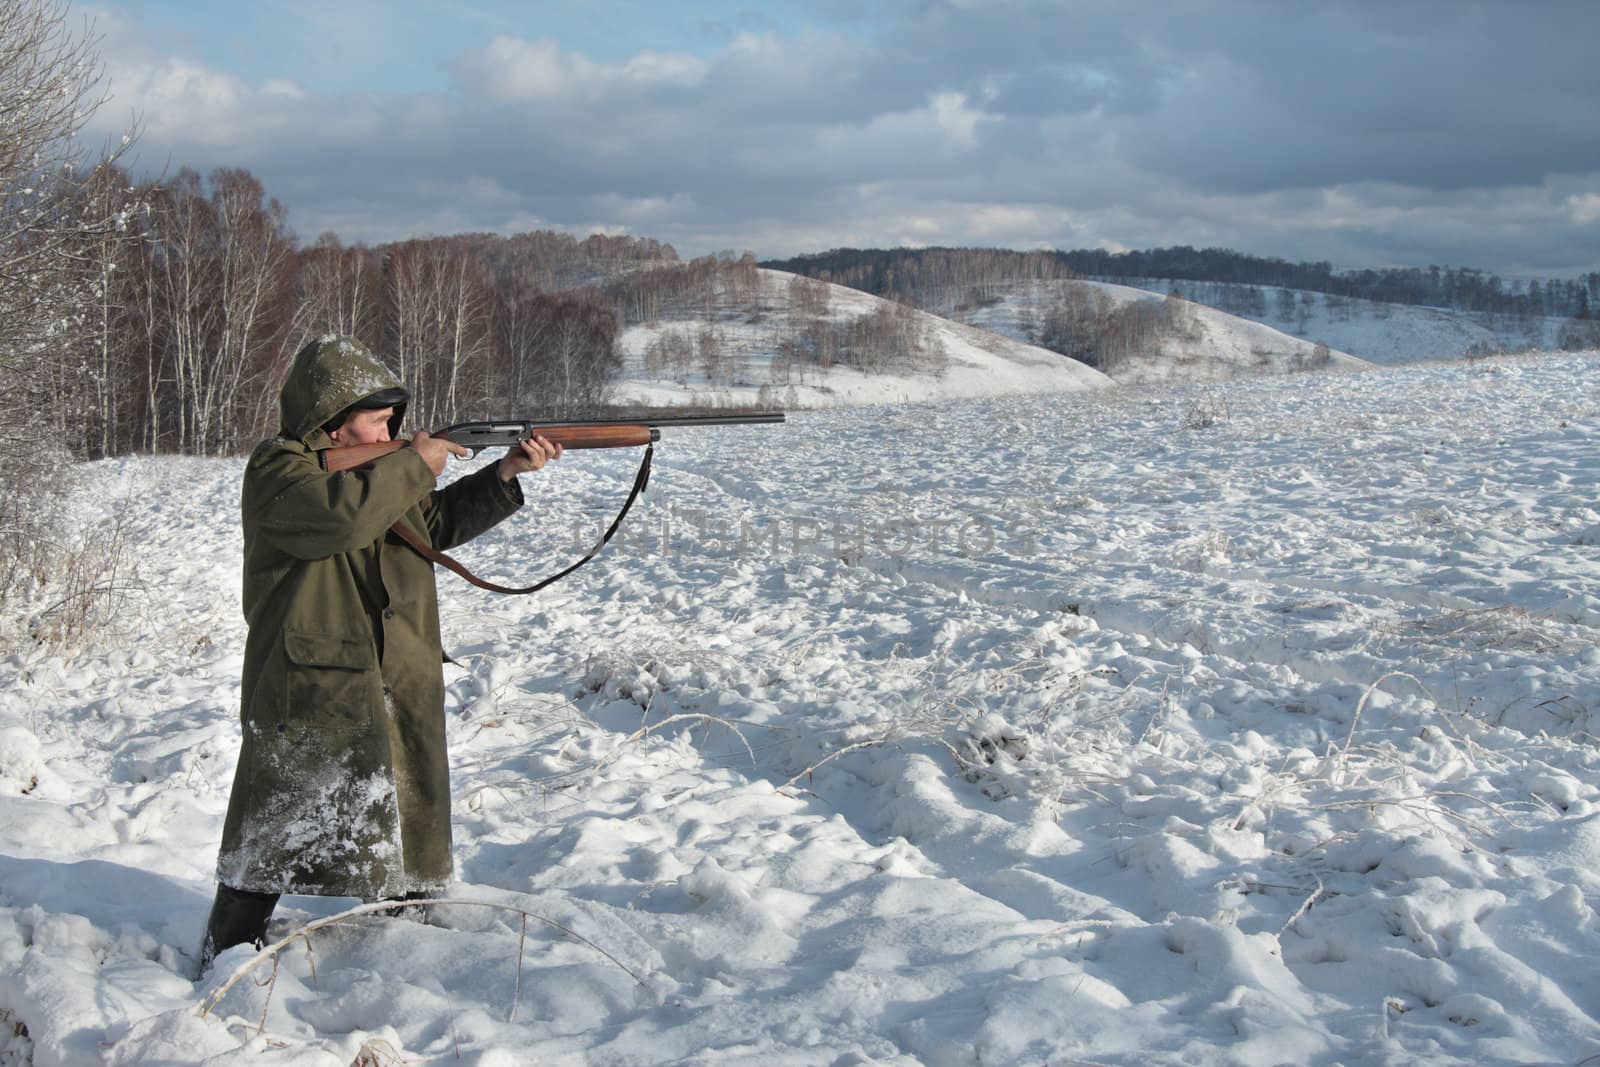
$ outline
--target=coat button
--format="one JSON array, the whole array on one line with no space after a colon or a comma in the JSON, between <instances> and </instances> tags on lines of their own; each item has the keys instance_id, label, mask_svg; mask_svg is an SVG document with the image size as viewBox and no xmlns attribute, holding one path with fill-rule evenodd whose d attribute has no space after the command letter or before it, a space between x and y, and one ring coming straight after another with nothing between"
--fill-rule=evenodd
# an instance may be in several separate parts
<instances>
[{"instance_id":1,"label":"coat button","mask_svg":"<svg viewBox=\"0 0 1600 1067\"><path fill-rule=\"evenodd\" d=\"M386 620L390 620L394 618L395 613L393 609L389 608L384 610L383 617Z\"/></svg>"}]
</instances>

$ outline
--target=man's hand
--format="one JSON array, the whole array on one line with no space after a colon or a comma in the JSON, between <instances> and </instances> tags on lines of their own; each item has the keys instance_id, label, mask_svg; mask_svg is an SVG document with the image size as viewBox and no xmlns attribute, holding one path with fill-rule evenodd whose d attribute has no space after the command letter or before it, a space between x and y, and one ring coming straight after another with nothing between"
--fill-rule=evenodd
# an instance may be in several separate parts
<instances>
[{"instance_id":1,"label":"man's hand","mask_svg":"<svg viewBox=\"0 0 1600 1067\"><path fill-rule=\"evenodd\" d=\"M565 450L560 444L553 444L540 434L512 446L498 464L498 475L502 482L511 481L521 473L540 470L548 461L560 458Z\"/></svg>"},{"instance_id":2,"label":"man's hand","mask_svg":"<svg viewBox=\"0 0 1600 1067\"><path fill-rule=\"evenodd\" d=\"M436 478L442 475L448 456L453 455L463 458L469 454L466 448L447 439L432 436L425 431L419 431L412 437L410 445L421 456L431 469Z\"/></svg>"}]
</instances>

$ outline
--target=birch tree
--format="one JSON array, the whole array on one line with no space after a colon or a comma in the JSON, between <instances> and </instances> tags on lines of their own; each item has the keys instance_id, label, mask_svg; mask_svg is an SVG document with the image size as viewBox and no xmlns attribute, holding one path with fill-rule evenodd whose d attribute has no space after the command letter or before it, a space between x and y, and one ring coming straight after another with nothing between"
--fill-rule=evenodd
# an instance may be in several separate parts
<instances>
[{"instance_id":1,"label":"birch tree","mask_svg":"<svg viewBox=\"0 0 1600 1067\"><path fill-rule=\"evenodd\" d=\"M343 247L335 235L325 232L314 245L300 254L297 268L300 297L293 328L297 336L291 347L297 350L301 342L326 334L340 334L358 338L369 344L376 342L383 329L382 304L382 271L379 259L372 250L362 245Z\"/></svg>"},{"instance_id":2,"label":"birch tree","mask_svg":"<svg viewBox=\"0 0 1600 1067\"><path fill-rule=\"evenodd\" d=\"M464 400L484 394L492 326L489 296L492 287L486 269L464 250L445 240L409 241L390 250L386 263L387 293L390 308L388 350L398 363L397 372L413 394L411 406L419 425L434 426L453 421L464 413Z\"/></svg>"},{"instance_id":3,"label":"birch tree","mask_svg":"<svg viewBox=\"0 0 1600 1067\"><path fill-rule=\"evenodd\" d=\"M220 455L241 449L271 430L258 399L275 393L275 368L284 350L284 336L288 331L293 259L281 204L267 199L259 182L245 170L223 169L211 175L211 203L218 230L217 259L220 267L217 347L211 355L210 377L214 380L215 409L226 419L222 425L211 425L202 440L202 450Z\"/></svg>"}]
</instances>

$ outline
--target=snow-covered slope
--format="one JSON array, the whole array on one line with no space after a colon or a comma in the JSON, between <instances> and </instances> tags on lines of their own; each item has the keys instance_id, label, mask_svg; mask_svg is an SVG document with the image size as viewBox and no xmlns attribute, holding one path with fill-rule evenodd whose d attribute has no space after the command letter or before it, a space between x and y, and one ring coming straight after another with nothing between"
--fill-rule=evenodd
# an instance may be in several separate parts
<instances>
[{"instance_id":1,"label":"snow-covered slope","mask_svg":"<svg viewBox=\"0 0 1600 1067\"><path fill-rule=\"evenodd\" d=\"M84 524L120 527L131 558L113 625L82 652L18 646L0 662L0 1063L33 1064L885 1064L1510 1065L1582 1063L1600 1051L1600 593L1600 352L1588 355L803 413L784 426L670 434L623 543L538 598L496 598L441 574L459 885L430 925L360 916L258 964L202 1018L197 1008L253 962L241 946L198 983L192 969L239 735L238 461L139 459L94 464L76 501ZM531 508L460 553L492 577L527 579L582 551L632 477L632 454L587 451L524 480ZM289 897L273 936L356 902Z\"/></svg>"},{"instance_id":2,"label":"snow-covered slope","mask_svg":"<svg viewBox=\"0 0 1600 1067\"><path fill-rule=\"evenodd\" d=\"M1189 301L1181 301L1183 321L1155 346L1142 348L1105 369L1117 382L1128 384L1174 381L1210 381L1241 376L1311 370L1350 370L1368 366L1367 362L1331 345L1326 361L1316 359L1315 341L1294 337L1265 325ZM1137 302L1160 304L1165 296L1134 287L1091 281L1035 282L1014 286L995 302L962 315L964 322L1014 338L1027 338L1029 322L1038 322L1066 287L1081 287L1103 294L1113 307Z\"/></svg>"},{"instance_id":3,"label":"snow-covered slope","mask_svg":"<svg viewBox=\"0 0 1600 1067\"><path fill-rule=\"evenodd\" d=\"M1400 363L1464 358L1470 355L1506 351L1557 349L1565 319L1476 313L1332 296L1318 292L1288 290L1295 309L1290 314L1278 287L1263 286L1259 320L1279 330L1310 341L1318 341L1376 363ZM1228 298L1222 283L1154 280L1132 283L1163 295L1175 287L1192 299L1207 304L1225 303Z\"/></svg>"},{"instance_id":4,"label":"snow-covered slope","mask_svg":"<svg viewBox=\"0 0 1600 1067\"><path fill-rule=\"evenodd\" d=\"M796 276L784 272L761 269L759 296L722 307L692 320L670 320L629 328L620 341L627 362L615 395L621 403L671 404L687 402L733 404L753 402L761 391L792 408L819 408L948 398L1070 392L1113 385L1106 376L1081 363L1015 339L905 308L939 365L871 373L838 363L826 367L798 363L779 373L773 360L783 343L805 325L796 321L789 291ZM678 331L694 338L704 329L715 329L734 366L720 381L693 367L683 374L654 376L647 370L645 352L666 332ZM889 306L884 300L853 289L814 281L826 293L824 319L842 326Z\"/></svg>"}]
</instances>

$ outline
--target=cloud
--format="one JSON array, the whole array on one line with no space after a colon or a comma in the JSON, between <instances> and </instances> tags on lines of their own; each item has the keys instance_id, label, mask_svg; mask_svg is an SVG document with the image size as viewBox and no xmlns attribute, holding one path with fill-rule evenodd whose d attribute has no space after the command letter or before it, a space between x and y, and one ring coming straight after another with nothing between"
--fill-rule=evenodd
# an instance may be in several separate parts
<instances>
[{"instance_id":1,"label":"cloud","mask_svg":"<svg viewBox=\"0 0 1600 1067\"><path fill-rule=\"evenodd\" d=\"M1587 193L1567 197L1565 202L1570 218L1575 225L1590 226L1600 221L1600 193Z\"/></svg>"},{"instance_id":2,"label":"cloud","mask_svg":"<svg viewBox=\"0 0 1600 1067\"><path fill-rule=\"evenodd\" d=\"M112 12L95 12L95 31L99 37L107 102L89 118L85 128L92 134L120 135L136 117L143 145L155 147L163 159L182 167L188 160L173 155L174 150L194 148L211 157L278 134L293 126L293 110L311 104L307 91L289 79L271 79L254 88L233 75L215 69L185 54L167 54L155 49L126 17Z\"/></svg>"},{"instance_id":3,"label":"cloud","mask_svg":"<svg viewBox=\"0 0 1600 1067\"><path fill-rule=\"evenodd\" d=\"M975 143L978 124L986 117L982 112L969 108L965 94L953 92L940 92L932 97L929 108L936 124L946 137L948 146L952 149L972 148Z\"/></svg>"},{"instance_id":4,"label":"cloud","mask_svg":"<svg viewBox=\"0 0 1600 1067\"><path fill-rule=\"evenodd\" d=\"M455 228L509 232L535 219L548 228L621 227L671 243L688 255L730 247L779 256L844 243L1001 244L1016 247L1224 245L1264 254L1362 264L1449 262L1515 270L1595 269L1600 197L1600 71L1584 54L1600 33L1600 6L1561 0L1532 5L1433 0L1397 5L1355 0L1291 6L1266 0L1156 0L1135 19L1121 2L886 0L853 8L831 0L827 18L784 34L766 20L719 26L714 45L694 54L641 47L600 61L549 37L497 32L443 62L452 80L438 91L318 93L288 75L250 81L188 54L171 53L118 16L104 48L117 96L109 113L137 106L146 121L141 152L161 165L249 166L290 210L296 228L368 241Z\"/></svg>"},{"instance_id":5,"label":"cloud","mask_svg":"<svg viewBox=\"0 0 1600 1067\"><path fill-rule=\"evenodd\" d=\"M566 100L579 95L600 100L622 95L630 96L665 89L691 89L705 79L706 63L691 55L642 51L619 63L597 63L582 55L564 52L557 41L546 38L527 40L498 34L483 51L463 57L452 65L456 77L470 92L501 102Z\"/></svg>"},{"instance_id":6,"label":"cloud","mask_svg":"<svg viewBox=\"0 0 1600 1067\"><path fill-rule=\"evenodd\" d=\"M1137 163L1215 190L1251 193L1284 186L1316 187L1353 182L1386 182L1438 191L1537 184L1550 174L1600 170L1600 74L1585 56L1600 25L1600 7L1560 2L1519 6L1472 0L1381 6L1359 0L1331 0L1288 8L1245 3L1230 6L1234 19L1216 20L1217 3L1199 5L1160 34L1161 48L1174 61L1161 83L1162 105L1135 125Z\"/></svg>"},{"instance_id":7,"label":"cloud","mask_svg":"<svg viewBox=\"0 0 1600 1067\"><path fill-rule=\"evenodd\" d=\"M244 132L246 114L240 105L246 91L235 79L187 62L174 59L144 70L127 81L145 116L146 133L155 140L190 138L202 144L217 145L234 144Z\"/></svg>"}]
</instances>

